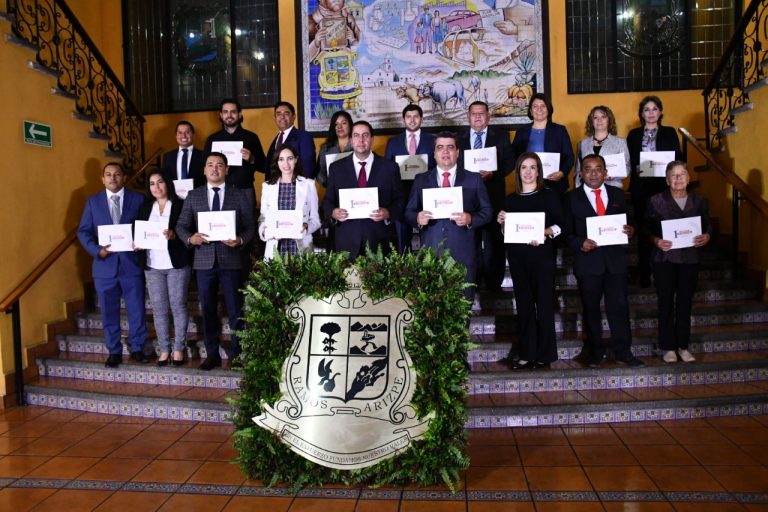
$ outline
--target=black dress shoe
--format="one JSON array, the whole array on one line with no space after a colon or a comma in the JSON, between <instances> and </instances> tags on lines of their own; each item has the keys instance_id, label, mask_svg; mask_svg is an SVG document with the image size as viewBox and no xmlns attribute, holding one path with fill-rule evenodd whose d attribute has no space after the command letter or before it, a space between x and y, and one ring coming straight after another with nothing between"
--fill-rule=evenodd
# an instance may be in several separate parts
<instances>
[{"instance_id":1,"label":"black dress shoe","mask_svg":"<svg viewBox=\"0 0 768 512\"><path fill-rule=\"evenodd\" d=\"M588 367L593 368L599 368L601 364L605 357L604 355L590 355L585 359L585 363Z\"/></svg>"},{"instance_id":2,"label":"black dress shoe","mask_svg":"<svg viewBox=\"0 0 768 512\"><path fill-rule=\"evenodd\" d=\"M551 368L551 364L546 362L536 362L535 361L534 368L539 369L547 369Z\"/></svg>"},{"instance_id":3,"label":"black dress shoe","mask_svg":"<svg viewBox=\"0 0 768 512\"><path fill-rule=\"evenodd\" d=\"M131 360L140 363L145 363L149 362L149 360L145 354L141 350L139 351L135 351L131 352L130 357Z\"/></svg>"},{"instance_id":4,"label":"black dress shoe","mask_svg":"<svg viewBox=\"0 0 768 512\"><path fill-rule=\"evenodd\" d=\"M110 368L114 368L119 366L122 362L122 354L110 354L107 359L105 363L105 367Z\"/></svg>"},{"instance_id":5,"label":"black dress shoe","mask_svg":"<svg viewBox=\"0 0 768 512\"><path fill-rule=\"evenodd\" d=\"M631 354L623 356L615 357L616 361L627 365L632 368L638 368L646 366L642 361Z\"/></svg>"},{"instance_id":6,"label":"black dress shoe","mask_svg":"<svg viewBox=\"0 0 768 512\"><path fill-rule=\"evenodd\" d=\"M519 360L515 361L512 361L509 367L512 370L519 370L523 369L527 370L531 370L535 368L535 363L532 361L528 361L523 363Z\"/></svg>"},{"instance_id":7,"label":"black dress shoe","mask_svg":"<svg viewBox=\"0 0 768 512\"><path fill-rule=\"evenodd\" d=\"M209 371L216 367L220 367L222 363L221 358L217 356L208 357L200 364L199 369L205 371Z\"/></svg>"}]
</instances>

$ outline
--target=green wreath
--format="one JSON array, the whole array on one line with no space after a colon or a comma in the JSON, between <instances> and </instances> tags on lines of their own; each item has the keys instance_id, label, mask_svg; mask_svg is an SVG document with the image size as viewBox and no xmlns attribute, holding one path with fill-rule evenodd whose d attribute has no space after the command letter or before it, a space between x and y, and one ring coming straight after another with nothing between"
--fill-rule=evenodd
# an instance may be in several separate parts
<instances>
[{"instance_id":1,"label":"green wreath","mask_svg":"<svg viewBox=\"0 0 768 512\"><path fill-rule=\"evenodd\" d=\"M243 357L243 375L239 397L233 400L235 407L235 446L239 453L237 461L248 478L264 481L267 485L286 484L296 488L334 483L353 485L431 485L443 483L453 489L460 480L460 472L468 467L465 405L469 335L467 327L472 307L463 295L465 269L445 253L439 257L429 248L416 253L384 255L370 251L356 260L363 288L373 300L394 297L404 298L411 306L415 319L405 333L405 344L418 376L412 404L421 418L433 411L434 416L425 435L403 453L366 468L353 470L338 470L316 464L293 452L270 431L256 426L252 418L263 413L262 402L273 404L280 396L279 388L282 368L297 335L297 325L290 321L286 313L288 307L307 296L319 299L347 290L344 269L349 265L347 253L305 254L256 263L245 291L244 317L247 327L240 335Z\"/></svg>"}]
</instances>

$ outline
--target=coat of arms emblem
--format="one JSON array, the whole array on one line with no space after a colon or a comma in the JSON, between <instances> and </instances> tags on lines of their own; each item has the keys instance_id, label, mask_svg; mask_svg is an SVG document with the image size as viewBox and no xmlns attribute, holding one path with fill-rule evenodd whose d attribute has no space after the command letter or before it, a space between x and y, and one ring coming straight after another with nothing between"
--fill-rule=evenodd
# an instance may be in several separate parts
<instances>
[{"instance_id":1,"label":"coat of arms emblem","mask_svg":"<svg viewBox=\"0 0 768 512\"><path fill-rule=\"evenodd\" d=\"M355 469L369 466L405 450L427 430L430 417L419 418L411 404L416 378L410 359L405 349L404 334L413 317L408 305L402 298L389 298L375 303L363 292L353 268L347 276L350 287L346 292L321 300L305 298L288 310L289 317L299 325L298 334L289 356L283 364L280 387L282 396L275 404L265 404L263 414L254 418L257 425L272 431L295 452L321 465L341 469Z\"/></svg>"}]
</instances>

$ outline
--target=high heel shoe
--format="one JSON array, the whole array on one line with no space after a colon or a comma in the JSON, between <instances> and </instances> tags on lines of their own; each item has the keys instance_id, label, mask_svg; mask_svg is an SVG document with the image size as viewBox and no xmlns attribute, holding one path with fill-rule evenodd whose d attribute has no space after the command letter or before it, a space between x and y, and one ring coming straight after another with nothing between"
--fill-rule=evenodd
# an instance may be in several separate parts
<instances>
[{"instance_id":1,"label":"high heel shoe","mask_svg":"<svg viewBox=\"0 0 768 512\"><path fill-rule=\"evenodd\" d=\"M172 360L172 364L176 367L184 365L186 362L186 355L183 351L182 353L182 357L180 360L175 358L175 356Z\"/></svg>"},{"instance_id":2,"label":"high heel shoe","mask_svg":"<svg viewBox=\"0 0 768 512\"><path fill-rule=\"evenodd\" d=\"M170 355L166 353L162 353L156 364L159 367L163 367L168 366L168 365L170 361ZM165 358L162 357L165 356Z\"/></svg>"}]
</instances>

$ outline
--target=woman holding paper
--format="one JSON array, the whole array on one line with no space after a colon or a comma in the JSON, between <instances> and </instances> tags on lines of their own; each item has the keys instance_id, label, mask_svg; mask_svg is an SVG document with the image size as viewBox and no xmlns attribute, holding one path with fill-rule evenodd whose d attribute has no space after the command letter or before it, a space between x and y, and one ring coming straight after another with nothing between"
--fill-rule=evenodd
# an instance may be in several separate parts
<instances>
[{"instance_id":1,"label":"woman holding paper","mask_svg":"<svg viewBox=\"0 0 768 512\"><path fill-rule=\"evenodd\" d=\"M506 251L515 294L519 332L518 360L512 352L503 360L512 369L527 369L548 367L557 357L554 318L554 297L555 255L553 239L561 233L562 217L561 199L557 193L545 187L541 172L542 162L536 153L526 151L517 160L515 177L517 186L516 192L506 197L504 209L498 213L497 220L504 230L506 220L511 221L513 214L544 212L543 231L527 243L506 243ZM521 218L522 223L531 224L527 218Z\"/></svg>"},{"instance_id":2,"label":"woman holding paper","mask_svg":"<svg viewBox=\"0 0 768 512\"><path fill-rule=\"evenodd\" d=\"M554 108L546 95L542 93L532 95L528 108L528 116L533 123L517 130L512 146L515 155L520 155L525 152L552 153L559 155L559 168L547 173L544 180L546 186L556 191L562 196L569 188L568 175L574 164L574 155L570 138L566 129L563 125L552 122ZM541 172L545 173L543 167Z\"/></svg>"},{"instance_id":3,"label":"woman holding paper","mask_svg":"<svg viewBox=\"0 0 768 512\"><path fill-rule=\"evenodd\" d=\"M266 242L265 255L266 260L273 258L276 250L281 257L313 250L312 235L320 226L317 191L315 181L302 176L301 164L298 152L289 145L283 145L276 149L271 165L269 177L262 187L261 206L258 230L260 238ZM277 228L272 225L278 218L278 211L295 211L302 224L296 228L297 238L287 238L277 233Z\"/></svg>"},{"instance_id":4,"label":"woman holding paper","mask_svg":"<svg viewBox=\"0 0 768 512\"><path fill-rule=\"evenodd\" d=\"M666 174L667 190L651 197L645 217L645 224L649 240L654 245L651 258L658 303L658 328L659 348L664 351L663 360L668 363L677 362L678 355L683 362L696 361L688 349L690 336L692 300L697 284L699 261L699 249L710 241L711 225L708 213L707 201L693 192L688 192L689 177L685 162L673 161L668 164ZM662 225L663 221L686 219L680 225ZM685 247L674 248L676 243ZM695 217L699 217L698 224Z\"/></svg>"},{"instance_id":5,"label":"woman holding paper","mask_svg":"<svg viewBox=\"0 0 768 512\"><path fill-rule=\"evenodd\" d=\"M148 249L144 252L146 257L145 274L147 288L152 306L154 323L160 351L157 366L167 366L170 362L175 366L180 366L184 363L186 347L186 336L188 324L188 288L192 273L190 253L181 240L176 236L175 229L184 202L177 197L172 181L165 181L161 169L150 171L146 181L147 185L146 198L139 212L137 220L160 223L168 226L162 232L167 241L167 247L162 249ZM169 310L173 317L174 330L173 347L170 340L170 319ZM172 347L173 349L172 359L169 359ZM134 244L141 245L136 240Z\"/></svg>"},{"instance_id":6,"label":"woman holding paper","mask_svg":"<svg viewBox=\"0 0 768 512\"><path fill-rule=\"evenodd\" d=\"M351 140L351 133L353 121L351 115L345 111L341 110L336 112L332 115L328 132L325 142L320 146L317 166L318 170L317 180L322 186L327 186L328 174L328 169L326 156L329 155L352 151Z\"/></svg>"},{"instance_id":7,"label":"woman holding paper","mask_svg":"<svg viewBox=\"0 0 768 512\"><path fill-rule=\"evenodd\" d=\"M623 174L626 178L631 171L629 150L626 139L617 136L617 127L614 114L608 106L599 105L592 108L586 120L585 130L587 137L579 142L577 146L577 153L575 177L575 187L581 186L581 178L580 173L581 167L580 162L586 155L597 154L603 156L609 169L609 174L604 183L622 188L624 177L611 177L610 155L623 155L623 165L618 174Z\"/></svg>"},{"instance_id":8,"label":"woman holding paper","mask_svg":"<svg viewBox=\"0 0 768 512\"><path fill-rule=\"evenodd\" d=\"M663 117L663 104L657 96L646 96L640 101L638 114L642 126L630 131L627 137L632 172L632 176L629 187L633 205L635 218L639 221L645 218L645 212L648 201L652 196L661 192L667 188L665 178L648 176L651 171L640 169L640 152L651 152L674 151L676 160L683 160L678 137L675 129L661 124ZM641 238L638 242L639 285L643 287L650 286L650 260L651 244Z\"/></svg>"}]
</instances>

